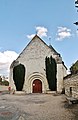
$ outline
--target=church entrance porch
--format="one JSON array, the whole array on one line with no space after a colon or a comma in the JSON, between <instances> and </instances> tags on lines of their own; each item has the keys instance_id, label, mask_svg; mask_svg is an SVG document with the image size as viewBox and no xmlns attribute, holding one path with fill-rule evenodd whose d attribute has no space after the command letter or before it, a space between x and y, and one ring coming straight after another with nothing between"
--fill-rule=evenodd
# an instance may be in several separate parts
<instances>
[{"instance_id":1,"label":"church entrance porch","mask_svg":"<svg viewBox=\"0 0 78 120\"><path fill-rule=\"evenodd\" d=\"M32 87L33 89L33 93L42 93L42 82L39 80L37 79L33 81Z\"/></svg>"}]
</instances>

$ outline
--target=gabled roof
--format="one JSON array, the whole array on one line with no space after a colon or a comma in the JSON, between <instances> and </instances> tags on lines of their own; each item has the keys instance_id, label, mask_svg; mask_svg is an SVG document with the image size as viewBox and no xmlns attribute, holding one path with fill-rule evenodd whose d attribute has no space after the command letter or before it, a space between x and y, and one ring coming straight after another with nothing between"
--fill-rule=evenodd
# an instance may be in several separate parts
<instances>
[{"instance_id":1,"label":"gabled roof","mask_svg":"<svg viewBox=\"0 0 78 120\"><path fill-rule=\"evenodd\" d=\"M51 46L53 45L49 45L49 47L55 54L60 56L59 52L58 54L57 51Z\"/></svg>"},{"instance_id":2,"label":"gabled roof","mask_svg":"<svg viewBox=\"0 0 78 120\"><path fill-rule=\"evenodd\" d=\"M48 46L40 37L36 34L28 44L19 55L17 59L18 59L23 52L31 43L35 38L39 38L44 44L56 54L60 55L60 54L56 52L56 51L52 46Z\"/></svg>"},{"instance_id":3,"label":"gabled roof","mask_svg":"<svg viewBox=\"0 0 78 120\"><path fill-rule=\"evenodd\" d=\"M28 44L19 55L15 61L11 64L11 68L14 64L17 64L18 63L18 59L20 56L31 43L35 38L37 38L41 40L50 50L51 48L51 51L55 52L52 54L58 55L60 57L62 56L51 46L53 45L49 45L49 46L37 35L36 34ZM65 67L63 60L62 63L67 70L66 65Z\"/></svg>"},{"instance_id":4,"label":"gabled roof","mask_svg":"<svg viewBox=\"0 0 78 120\"><path fill-rule=\"evenodd\" d=\"M37 34L31 39L33 40L37 37L38 38L49 48L54 52L57 54L60 54L56 52L56 50L51 46L53 45L50 45L48 46ZM28 46L30 43L27 45ZM30 40L30 42L31 42L31 41Z\"/></svg>"}]
</instances>

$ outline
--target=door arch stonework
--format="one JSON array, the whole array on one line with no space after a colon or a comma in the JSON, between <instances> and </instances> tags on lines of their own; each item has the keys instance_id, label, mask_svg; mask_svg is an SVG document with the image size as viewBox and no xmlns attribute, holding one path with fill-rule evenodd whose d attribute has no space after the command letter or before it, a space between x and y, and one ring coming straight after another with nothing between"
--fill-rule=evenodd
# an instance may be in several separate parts
<instances>
[{"instance_id":1,"label":"door arch stonework","mask_svg":"<svg viewBox=\"0 0 78 120\"><path fill-rule=\"evenodd\" d=\"M33 89L32 92L35 93L42 93L42 82L39 80L37 79L33 81L32 88Z\"/></svg>"},{"instance_id":2,"label":"door arch stonework","mask_svg":"<svg viewBox=\"0 0 78 120\"><path fill-rule=\"evenodd\" d=\"M30 74L29 77L26 78L27 82L25 84L24 89L26 92L27 93L33 93L33 84L34 80L40 80L42 83L42 93L46 93L46 92L48 89L48 84L47 80L45 76L39 73L32 73L34 74ZM27 86L26 87L26 85L27 85Z\"/></svg>"}]
</instances>

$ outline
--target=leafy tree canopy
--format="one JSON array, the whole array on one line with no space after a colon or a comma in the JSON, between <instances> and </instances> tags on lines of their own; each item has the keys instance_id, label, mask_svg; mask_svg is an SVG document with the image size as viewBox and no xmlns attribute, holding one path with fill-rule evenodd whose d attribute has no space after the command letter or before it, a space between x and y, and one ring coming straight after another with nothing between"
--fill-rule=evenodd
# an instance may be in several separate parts
<instances>
[{"instance_id":1,"label":"leafy tree canopy","mask_svg":"<svg viewBox=\"0 0 78 120\"><path fill-rule=\"evenodd\" d=\"M76 4L78 4L78 0L76 0L75 3Z\"/></svg>"},{"instance_id":2,"label":"leafy tree canopy","mask_svg":"<svg viewBox=\"0 0 78 120\"><path fill-rule=\"evenodd\" d=\"M71 74L75 74L78 73L78 59L70 68L70 70Z\"/></svg>"},{"instance_id":3,"label":"leafy tree canopy","mask_svg":"<svg viewBox=\"0 0 78 120\"><path fill-rule=\"evenodd\" d=\"M2 81L1 85L9 86L9 82L5 80L3 81Z\"/></svg>"}]
</instances>

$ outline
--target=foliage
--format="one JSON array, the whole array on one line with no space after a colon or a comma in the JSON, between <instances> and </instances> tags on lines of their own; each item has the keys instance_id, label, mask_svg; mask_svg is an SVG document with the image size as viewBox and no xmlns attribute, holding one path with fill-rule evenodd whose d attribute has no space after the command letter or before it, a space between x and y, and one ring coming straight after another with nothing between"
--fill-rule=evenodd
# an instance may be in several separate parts
<instances>
[{"instance_id":1,"label":"foliage","mask_svg":"<svg viewBox=\"0 0 78 120\"><path fill-rule=\"evenodd\" d=\"M7 80L3 79L2 78L0 75L0 85L2 85L9 86L9 82ZM5 77L4 76L4 78L5 78Z\"/></svg>"},{"instance_id":2,"label":"foliage","mask_svg":"<svg viewBox=\"0 0 78 120\"><path fill-rule=\"evenodd\" d=\"M75 3L76 4L78 4L78 0L76 0Z\"/></svg>"},{"instance_id":3,"label":"foliage","mask_svg":"<svg viewBox=\"0 0 78 120\"><path fill-rule=\"evenodd\" d=\"M9 82L5 80L1 82L1 85L9 86Z\"/></svg>"},{"instance_id":4,"label":"foliage","mask_svg":"<svg viewBox=\"0 0 78 120\"><path fill-rule=\"evenodd\" d=\"M0 82L2 82L2 77L0 75Z\"/></svg>"},{"instance_id":5,"label":"foliage","mask_svg":"<svg viewBox=\"0 0 78 120\"><path fill-rule=\"evenodd\" d=\"M48 82L50 91L51 90L56 90L56 82L57 84L56 79L56 73L57 71L56 62L54 58L53 59L51 55L50 59L49 57L46 57L45 61L46 71L46 75Z\"/></svg>"},{"instance_id":6,"label":"foliage","mask_svg":"<svg viewBox=\"0 0 78 120\"><path fill-rule=\"evenodd\" d=\"M0 75L0 86L2 82L2 77Z\"/></svg>"},{"instance_id":7,"label":"foliage","mask_svg":"<svg viewBox=\"0 0 78 120\"><path fill-rule=\"evenodd\" d=\"M15 66L13 70L13 79L15 83L16 89L18 91L22 91L25 78L25 69L24 65L20 64L16 66Z\"/></svg>"},{"instance_id":8,"label":"foliage","mask_svg":"<svg viewBox=\"0 0 78 120\"><path fill-rule=\"evenodd\" d=\"M71 74L75 74L78 73L78 61L77 61L71 66L70 70Z\"/></svg>"}]
</instances>

